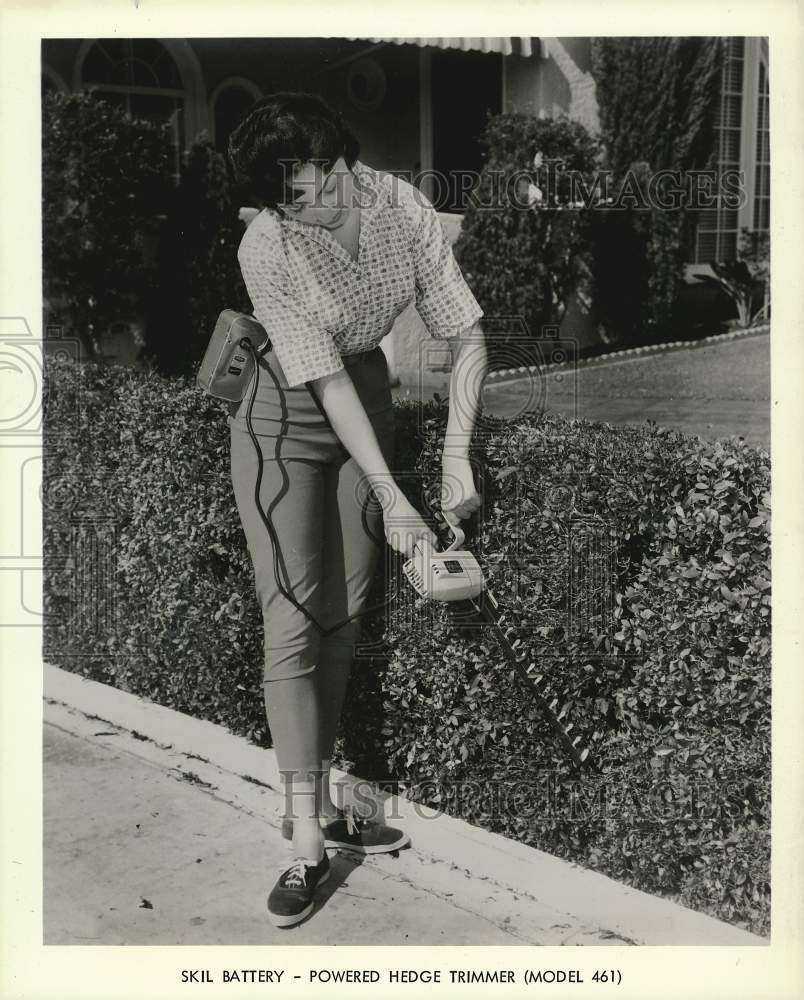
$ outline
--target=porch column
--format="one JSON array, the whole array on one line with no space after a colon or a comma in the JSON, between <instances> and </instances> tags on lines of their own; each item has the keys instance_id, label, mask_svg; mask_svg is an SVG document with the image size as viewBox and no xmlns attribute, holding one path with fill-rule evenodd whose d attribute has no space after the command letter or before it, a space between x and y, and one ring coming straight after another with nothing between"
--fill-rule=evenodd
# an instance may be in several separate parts
<instances>
[{"instance_id":1,"label":"porch column","mask_svg":"<svg viewBox=\"0 0 804 1000\"><path fill-rule=\"evenodd\" d=\"M433 183L429 173L433 168L433 129L432 106L432 79L431 66L432 54L430 49L422 46L419 50L419 112L420 128L419 132L420 172L426 174L420 186L423 193L431 201L433 197Z\"/></svg>"}]
</instances>

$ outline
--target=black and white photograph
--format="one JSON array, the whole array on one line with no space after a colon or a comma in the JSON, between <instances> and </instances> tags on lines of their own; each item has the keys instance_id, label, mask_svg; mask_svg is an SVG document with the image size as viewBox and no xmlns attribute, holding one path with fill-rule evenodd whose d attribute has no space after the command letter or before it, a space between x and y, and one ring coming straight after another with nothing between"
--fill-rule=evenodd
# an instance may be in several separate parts
<instances>
[{"instance_id":1,"label":"black and white photograph","mask_svg":"<svg viewBox=\"0 0 804 1000\"><path fill-rule=\"evenodd\" d=\"M3 280L3 448L14 542L3 568L4 624L41 648L40 759L25 807L42 870L37 949L128 956L122 995L228 995L242 985L290 997L482 992L736 997L736 988L696 978L696 961L763 963L793 924L775 908L801 885L778 876L778 823L800 815L800 774L780 797L771 783L798 758L776 711L785 684L798 621L775 606L785 561L801 542L790 527L772 558L773 475L794 505L799 432L780 422L772 373L791 314L771 277L771 223L789 202L770 181L778 134L801 124L770 117L776 68L773 32L734 33L726 15L717 34L665 16L660 30L555 36L393 37L339 35L304 17L291 35L254 17L251 31L157 30L158 16L131 31L99 16L94 33L39 28L37 149L24 199L41 264L40 311L28 313ZM659 953L678 980L628 978L643 946L674 946ZM170 973L137 982L136 947L159 946ZM792 963L764 996L794 996ZM36 484L37 522L23 497Z\"/></svg>"}]
</instances>

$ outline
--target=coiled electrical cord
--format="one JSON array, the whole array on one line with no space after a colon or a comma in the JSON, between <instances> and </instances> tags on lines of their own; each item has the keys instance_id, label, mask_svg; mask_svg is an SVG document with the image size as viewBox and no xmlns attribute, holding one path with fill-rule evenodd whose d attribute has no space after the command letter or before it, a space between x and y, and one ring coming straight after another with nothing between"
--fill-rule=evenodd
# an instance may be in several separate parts
<instances>
[{"instance_id":1,"label":"coiled electrical cord","mask_svg":"<svg viewBox=\"0 0 804 1000\"><path fill-rule=\"evenodd\" d=\"M263 511L260 501L260 491L263 473L263 457L259 442L253 430L252 421L252 411L258 387L260 366L259 359L271 346L269 341L258 351L248 338L244 337L240 342L240 346L251 354L255 367L254 383L246 411L246 422L249 434L257 452L258 472L255 484L255 504L262 520L270 536L272 544L275 579L280 592L316 627L323 636L330 635L355 618L386 608L397 595L400 589L396 586L393 592L384 602L356 613L328 628L324 627L295 597L282 583L279 562L280 547L276 532L269 516ZM372 493L369 489L366 502L361 506L361 519L364 530L374 543L381 547L385 546L385 539L379 540L369 529L367 521L367 506ZM304 384L326 420L326 413L309 383ZM277 389L284 398L283 389L271 367L265 364Z\"/></svg>"}]
</instances>

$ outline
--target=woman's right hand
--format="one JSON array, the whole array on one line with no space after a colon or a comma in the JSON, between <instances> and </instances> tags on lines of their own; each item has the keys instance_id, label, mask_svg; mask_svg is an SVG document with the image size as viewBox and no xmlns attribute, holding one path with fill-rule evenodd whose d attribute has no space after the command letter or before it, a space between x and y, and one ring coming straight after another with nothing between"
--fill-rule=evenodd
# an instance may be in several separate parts
<instances>
[{"instance_id":1,"label":"woman's right hand","mask_svg":"<svg viewBox=\"0 0 804 1000\"><path fill-rule=\"evenodd\" d=\"M426 524L419 513L400 490L395 490L383 507L384 530L387 543L406 558L412 557L414 545L421 539L427 539L436 547L438 543L438 537Z\"/></svg>"}]
</instances>

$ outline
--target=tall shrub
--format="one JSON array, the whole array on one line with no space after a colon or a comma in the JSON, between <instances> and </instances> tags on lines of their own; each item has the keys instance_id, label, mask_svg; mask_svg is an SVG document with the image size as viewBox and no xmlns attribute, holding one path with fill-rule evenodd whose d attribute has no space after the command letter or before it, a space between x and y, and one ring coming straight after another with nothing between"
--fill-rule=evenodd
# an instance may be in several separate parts
<instances>
[{"instance_id":1,"label":"tall shrub","mask_svg":"<svg viewBox=\"0 0 804 1000\"><path fill-rule=\"evenodd\" d=\"M575 171L589 181L599 153L598 142L582 125L565 118L554 119L507 113L489 117L483 137L485 163L465 214L454 252L466 279L485 312L484 326L491 331L501 324L500 337L495 339L505 353L504 331L524 321L531 338L537 338L545 325L558 323L567 298L582 274L583 230L580 213L561 203L563 195L555 190L555 202L528 203L528 187L549 162L560 161L563 172ZM501 349L493 347L489 359L493 368ZM534 164L537 154L541 154L542 169ZM549 179L555 182L556 169Z\"/></svg>"},{"instance_id":2,"label":"tall shrub","mask_svg":"<svg viewBox=\"0 0 804 1000\"><path fill-rule=\"evenodd\" d=\"M170 144L166 129L135 118L88 92L69 95L53 93L44 96L42 113L43 283L53 322L61 321L83 342L88 355L93 355L93 339L110 323L136 313L155 278L155 266L144 248L165 209L170 189Z\"/></svg>"},{"instance_id":3,"label":"tall shrub","mask_svg":"<svg viewBox=\"0 0 804 1000\"><path fill-rule=\"evenodd\" d=\"M146 330L146 351L161 372L191 374L197 369L217 317L223 308L251 309L236 257L237 247L244 231L230 189L224 158L203 132L189 150L182 167L180 182L173 198L157 252L158 278L150 297Z\"/></svg>"},{"instance_id":4,"label":"tall shrub","mask_svg":"<svg viewBox=\"0 0 804 1000\"><path fill-rule=\"evenodd\" d=\"M607 168L611 171L615 189L622 184L629 170L644 190L650 177L660 170L711 170L715 164L715 123L719 77L723 56L723 40L716 37L594 38L592 60ZM683 207L672 209L650 206L595 213L594 254L594 296L598 319L608 340L628 344L661 341L671 330L674 309L683 280L691 214Z\"/></svg>"}]
</instances>

